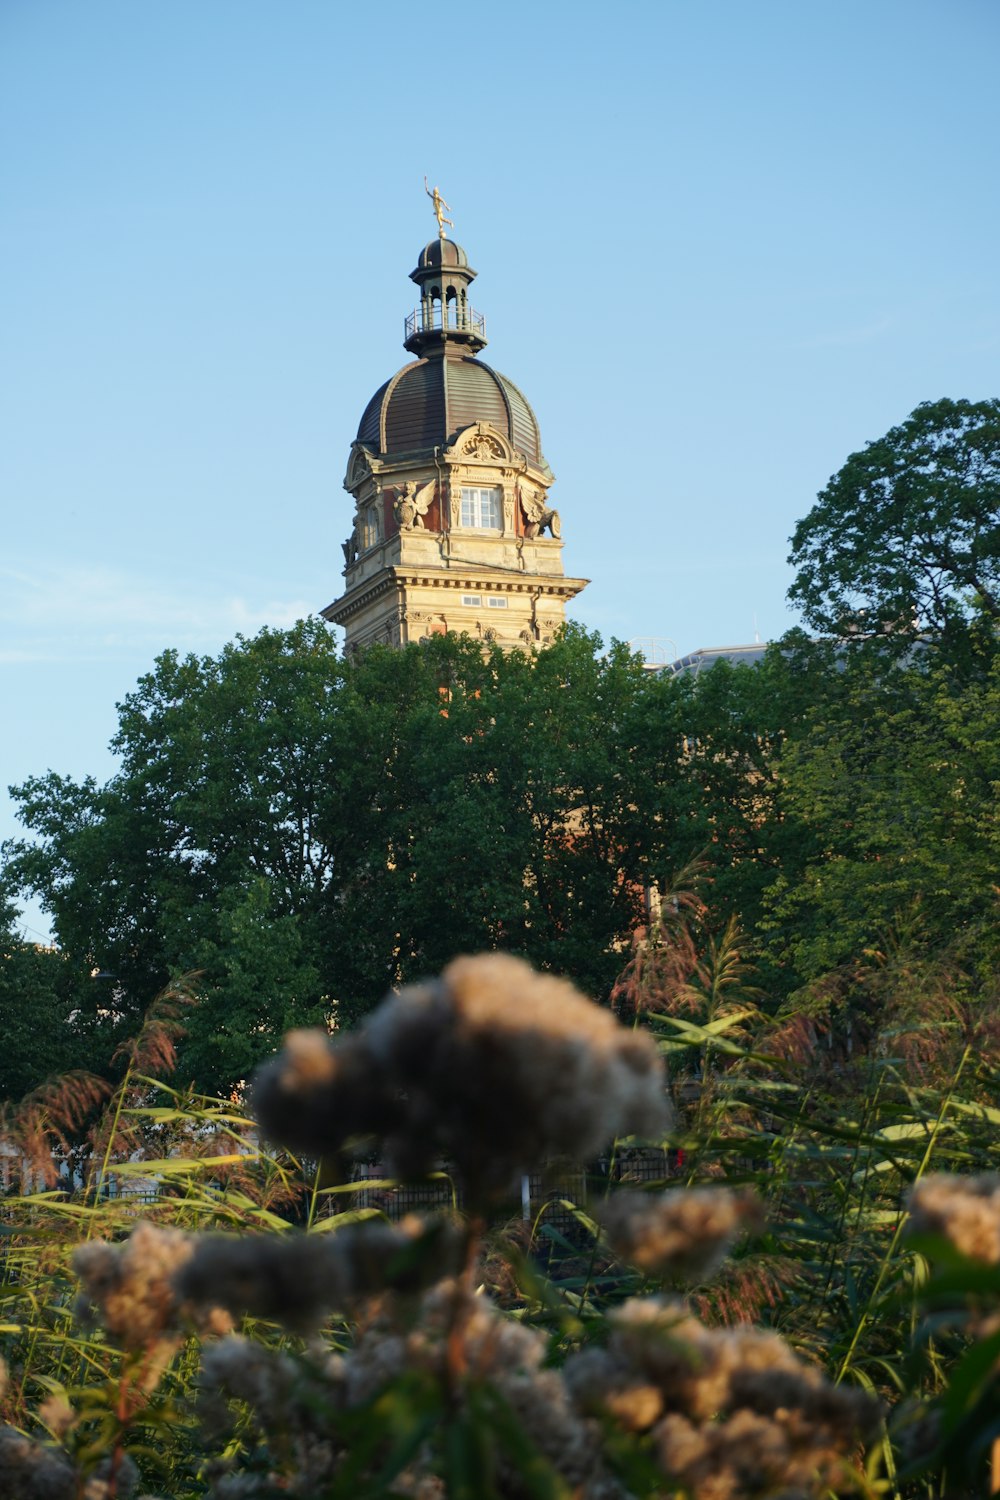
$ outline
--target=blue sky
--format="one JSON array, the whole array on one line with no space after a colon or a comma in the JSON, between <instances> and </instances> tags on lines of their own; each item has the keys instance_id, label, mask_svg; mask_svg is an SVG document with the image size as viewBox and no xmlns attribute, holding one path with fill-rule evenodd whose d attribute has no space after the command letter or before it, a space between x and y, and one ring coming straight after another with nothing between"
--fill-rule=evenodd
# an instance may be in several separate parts
<instances>
[{"instance_id":1,"label":"blue sky","mask_svg":"<svg viewBox=\"0 0 1000 1500\"><path fill-rule=\"evenodd\" d=\"M619 0L540 0L434 9L387 0L371 7L300 0L0 0L0 281L4 351L0 359L0 670L5 708L0 757L2 785L48 769L107 777L116 704L164 647L214 653L237 632L288 623L337 596L351 508L341 486L349 445L368 396L405 361L401 328L415 291L406 276L434 226L421 178L439 183L479 278L473 292L491 336L484 358L519 383L538 413L562 518L567 571L592 578L574 616L606 637L659 638L668 651L772 637L786 629L787 536L843 459L927 399L997 396L1000 314L997 270L1000 6L993 0ZM0 812L0 838L16 830L10 810Z\"/></svg>"}]
</instances>

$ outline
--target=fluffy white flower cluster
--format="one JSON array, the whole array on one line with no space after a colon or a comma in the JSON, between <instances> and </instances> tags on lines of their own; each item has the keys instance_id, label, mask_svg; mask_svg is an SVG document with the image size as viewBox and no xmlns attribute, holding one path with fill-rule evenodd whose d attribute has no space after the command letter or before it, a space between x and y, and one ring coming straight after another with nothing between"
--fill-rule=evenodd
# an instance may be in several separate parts
<instances>
[{"instance_id":1,"label":"fluffy white flower cluster","mask_svg":"<svg viewBox=\"0 0 1000 1500\"><path fill-rule=\"evenodd\" d=\"M701 1188L653 1194L627 1190L617 1192L600 1204L597 1213L613 1251L646 1274L668 1281L705 1280L717 1270L736 1237L742 1232L759 1230L762 1226L760 1203L752 1192L737 1192L722 1188Z\"/></svg>"},{"instance_id":2,"label":"fluffy white flower cluster","mask_svg":"<svg viewBox=\"0 0 1000 1500\"><path fill-rule=\"evenodd\" d=\"M682 1301L653 1298L630 1300L611 1318L612 1332L606 1349L591 1347L571 1357L563 1370L567 1386L580 1410L607 1418L631 1433L649 1435L662 1470L674 1485L703 1500L754 1500L773 1495L810 1497L850 1487L849 1456L860 1440L872 1433L879 1416L878 1404L861 1391L831 1385L819 1370L802 1362L777 1335L752 1329L710 1330L693 1318Z\"/></svg>"},{"instance_id":3,"label":"fluffy white flower cluster","mask_svg":"<svg viewBox=\"0 0 1000 1500\"><path fill-rule=\"evenodd\" d=\"M646 1032L624 1029L610 1012L591 1003L566 980L536 973L523 961L501 953L456 959L438 979L390 996L356 1032L332 1042L321 1033L292 1033L282 1054L259 1073L252 1098L263 1131L280 1144L317 1157L335 1156L354 1136L380 1135L389 1168L402 1176L422 1175L442 1156L458 1165L474 1205L508 1188L515 1175L558 1156L589 1160L617 1135L657 1135L667 1124L663 1068L654 1040Z\"/></svg>"},{"instance_id":4,"label":"fluffy white flower cluster","mask_svg":"<svg viewBox=\"0 0 1000 1500\"><path fill-rule=\"evenodd\" d=\"M913 1187L909 1200L909 1227L911 1232L936 1235L947 1239L961 1254L990 1265L1000 1265L1000 1175L988 1174L973 1176L939 1173L926 1176Z\"/></svg>"},{"instance_id":5,"label":"fluffy white flower cluster","mask_svg":"<svg viewBox=\"0 0 1000 1500\"><path fill-rule=\"evenodd\" d=\"M461 1282L447 1279L427 1293L410 1318L400 1319L397 1308L385 1303L345 1356L314 1360L307 1370L280 1351L265 1351L233 1336L207 1350L202 1373L216 1429L223 1425L219 1398L250 1406L268 1449L294 1446L292 1474L219 1472L213 1484L215 1500L272 1493L277 1482L291 1495L309 1497L341 1476L351 1453L329 1436L343 1426L338 1417L373 1404L392 1383L409 1377L448 1392L452 1411L487 1389L515 1422L528 1443L581 1500L625 1500L627 1493L603 1465L599 1423L576 1410L559 1372L542 1366L548 1348L545 1337L505 1316L485 1297L471 1295ZM392 1492L432 1500L446 1493L426 1444L392 1484ZM497 1442L481 1456L491 1472L480 1477L493 1494L512 1498L525 1493L523 1472ZM456 1378L456 1341L459 1346L461 1374ZM378 1445L374 1468L382 1461L384 1445Z\"/></svg>"},{"instance_id":6,"label":"fluffy white flower cluster","mask_svg":"<svg viewBox=\"0 0 1000 1500\"><path fill-rule=\"evenodd\" d=\"M613 1315L610 1344L574 1353L562 1370L546 1367L547 1341L456 1281L446 1281L426 1294L407 1320L385 1302L345 1355L313 1359L308 1365L229 1337L205 1353L204 1376L216 1427L225 1431L224 1402L249 1405L265 1452L294 1451L291 1471L219 1471L212 1491L217 1500L270 1493L276 1484L291 1495L306 1497L342 1478L352 1456L339 1433L349 1432L351 1412L385 1409L385 1393L410 1378L443 1392L452 1417L489 1393L537 1456L579 1500L626 1500L630 1492L606 1463L605 1442L609 1426L641 1439L662 1473L664 1488L714 1500L764 1500L777 1495L807 1499L852 1488L851 1453L878 1421L878 1404L860 1391L832 1386L817 1369L800 1361L776 1335L749 1330L721 1331L705 1328L678 1300L634 1299ZM482 1448L483 1483L491 1493L514 1500L530 1491L523 1466L501 1440L493 1440ZM442 1493L439 1455L425 1442L393 1485L393 1492L432 1499ZM385 1458L385 1442L370 1454L373 1473Z\"/></svg>"},{"instance_id":7,"label":"fluffy white flower cluster","mask_svg":"<svg viewBox=\"0 0 1000 1500\"><path fill-rule=\"evenodd\" d=\"M290 1330L306 1333L320 1328L332 1310L346 1310L361 1300L389 1292L411 1296L463 1267L469 1235L457 1221L442 1217L426 1220L412 1214L395 1226L376 1220L349 1225L334 1233L235 1236L224 1234L198 1236L192 1256L178 1269L174 1285L185 1306L211 1309L217 1305L232 1313L277 1321Z\"/></svg>"},{"instance_id":8,"label":"fluffy white flower cluster","mask_svg":"<svg viewBox=\"0 0 1000 1500\"><path fill-rule=\"evenodd\" d=\"M78 1311L87 1320L95 1311L100 1322L121 1349L148 1352L160 1340L170 1349L180 1340L182 1321L194 1322L202 1333L221 1334L233 1327L228 1313L219 1307L184 1307L176 1293L175 1276L194 1253L195 1238L187 1233L141 1220L129 1238L118 1245L96 1239L81 1246L74 1252L72 1265L83 1285Z\"/></svg>"}]
</instances>

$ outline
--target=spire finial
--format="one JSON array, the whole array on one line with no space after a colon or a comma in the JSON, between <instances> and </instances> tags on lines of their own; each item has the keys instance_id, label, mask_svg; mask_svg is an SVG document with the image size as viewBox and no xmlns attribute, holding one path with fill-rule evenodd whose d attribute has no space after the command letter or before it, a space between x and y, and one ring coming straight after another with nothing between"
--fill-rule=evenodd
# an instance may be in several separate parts
<instances>
[{"instance_id":1,"label":"spire finial","mask_svg":"<svg viewBox=\"0 0 1000 1500\"><path fill-rule=\"evenodd\" d=\"M446 239L444 224L454 227L453 221L445 217L444 210L451 211L451 207L443 198L437 186L432 189L428 186L428 180L425 174L424 179L425 191L432 200L433 209L438 225L439 238L442 240Z\"/></svg>"}]
</instances>

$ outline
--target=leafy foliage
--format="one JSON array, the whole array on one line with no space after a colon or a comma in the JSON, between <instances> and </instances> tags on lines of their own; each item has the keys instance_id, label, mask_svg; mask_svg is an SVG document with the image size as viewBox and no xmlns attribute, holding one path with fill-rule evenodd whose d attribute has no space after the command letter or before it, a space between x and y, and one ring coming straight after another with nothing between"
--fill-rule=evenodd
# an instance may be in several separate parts
<instances>
[{"instance_id":1,"label":"leafy foliage","mask_svg":"<svg viewBox=\"0 0 1000 1500\"><path fill-rule=\"evenodd\" d=\"M780 956L803 981L831 971L872 945L898 921L919 910L921 941L926 951L950 951L955 967L966 966L989 985L996 972L996 834L993 811L1000 772L1000 671L995 660L972 678L959 678L947 664L935 660L894 666L862 652L847 654L789 735L776 763L782 819L780 868L766 894L766 929L772 960Z\"/></svg>"},{"instance_id":2,"label":"leafy foliage","mask_svg":"<svg viewBox=\"0 0 1000 1500\"><path fill-rule=\"evenodd\" d=\"M1000 400L978 402L944 400L921 404L904 423L852 455L793 533L790 561L798 571L789 597L801 605L809 625L824 633L839 637L852 630L910 636L917 630L948 634L978 613L995 625L1000 621Z\"/></svg>"},{"instance_id":3,"label":"leafy foliage","mask_svg":"<svg viewBox=\"0 0 1000 1500\"><path fill-rule=\"evenodd\" d=\"M721 898L737 877L759 892L767 863L754 851L768 793L766 681L748 672L722 671L700 684L689 678L651 679L634 656L573 631L536 656L483 650L477 642L447 636L404 651L373 650L352 661L339 660L324 626L305 623L227 647L216 660L164 656L120 707L119 772L104 788L47 773L18 789L24 823L32 837L7 849L6 889L36 893L52 915L61 952L76 980L62 1004L72 1032L87 1016L111 1042L132 1029L152 995L178 973L200 971L200 1003L191 1021L180 1067L203 1089L225 1090L243 1078L283 1030L333 1015L344 1023L374 1004L385 988L441 967L454 952L502 947L569 974L594 993L606 992L650 888L711 842L717 850Z\"/></svg>"}]
</instances>

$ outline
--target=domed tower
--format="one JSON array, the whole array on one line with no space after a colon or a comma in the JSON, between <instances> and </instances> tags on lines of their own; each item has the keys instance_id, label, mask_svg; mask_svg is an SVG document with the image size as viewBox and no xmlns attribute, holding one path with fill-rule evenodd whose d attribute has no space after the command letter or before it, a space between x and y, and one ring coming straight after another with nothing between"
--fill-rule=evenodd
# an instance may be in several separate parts
<instances>
[{"instance_id":1,"label":"domed tower","mask_svg":"<svg viewBox=\"0 0 1000 1500\"><path fill-rule=\"evenodd\" d=\"M564 576L560 520L548 497L554 477L544 457L535 413L517 386L476 357L486 344L485 319L470 305L468 293L475 274L462 247L445 238L442 225L440 235L423 249L410 276L420 290L419 306L406 318L404 346L415 358L378 389L365 408L350 454L344 485L355 503L353 530L344 545L344 593L321 613L345 628L347 652L376 641L400 646L440 632L461 631L511 648L546 644L564 620L565 605L588 581Z\"/></svg>"}]
</instances>

